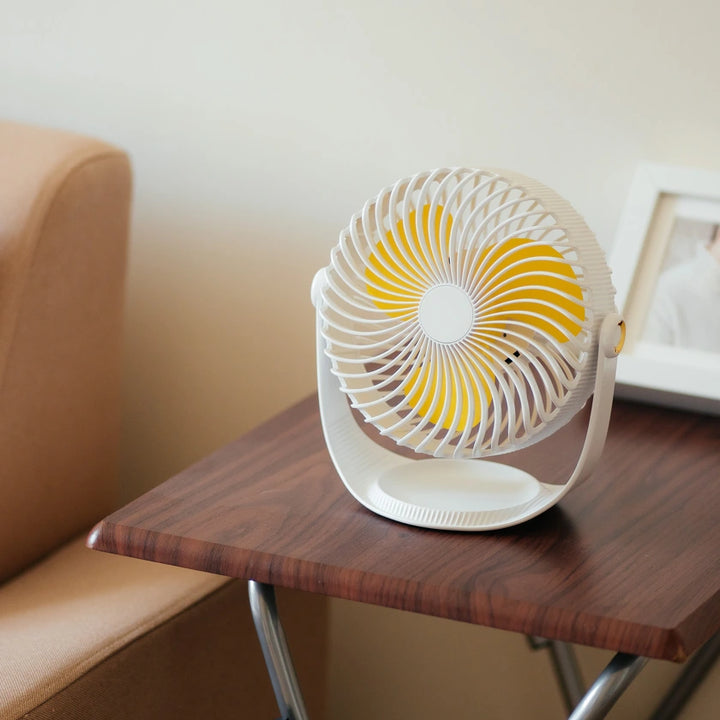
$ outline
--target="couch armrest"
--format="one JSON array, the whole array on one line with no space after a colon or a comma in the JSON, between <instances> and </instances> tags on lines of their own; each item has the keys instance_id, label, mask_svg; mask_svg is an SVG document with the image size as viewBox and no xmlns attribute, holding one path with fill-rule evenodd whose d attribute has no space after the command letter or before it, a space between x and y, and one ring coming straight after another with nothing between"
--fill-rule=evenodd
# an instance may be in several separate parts
<instances>
[{"instance_id":1,"label":"couch armrest","mask_svg":"<svg viewBox=\"0 0 720 720\"><path fill-rule=\"evenodd\" d=\"M0 122L0 580L16 573L94 522L112 508L116 495L116 466L119 435L122 313L132 175L126 154L112 146L79 135Z\"/></svg>"}]
</instances>

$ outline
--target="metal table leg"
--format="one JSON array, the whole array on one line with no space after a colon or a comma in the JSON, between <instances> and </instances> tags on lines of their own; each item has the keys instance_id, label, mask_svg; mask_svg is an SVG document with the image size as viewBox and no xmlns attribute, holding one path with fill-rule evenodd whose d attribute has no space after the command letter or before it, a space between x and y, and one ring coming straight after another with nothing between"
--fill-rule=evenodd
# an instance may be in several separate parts
<instances>
[{"instance_id":1,"label":"metal table leg","mask_svg":"<svg viewBox=\"0 0 720 720\"><path fill-rule=\"evenodd\" d=\"M567 720L599 720L605 716L617 701L621 695L648 662L648 658L618 652L584 696Z\"/></svg>"},{"instance_id":2,"label":"metal table leg","mask_svg":"<svg viewBox=\"0 0 720 720\"><path fill-rule=\"evenodd\" d=\"M633 665L631 676L617 675L615 670L621 670L624 664L612 662L608 667L606 673L612 669L612 673L605 678L605 687L598 687L593 699L588 698L582 708L579 707L585 693L581 674L572 645L565 643L529 636L528 640L534 650L545 649L549 651L555 673L566 707L571 719L600 718L604 716L646 663L644 658L638 658L642 663L636 669ZM693 693L720 656L720 632L714 636L690 658L682 672L657 706L649 720L675 720ZM602 703L602 710L595 709L595 703ZM632 663L635 656L627 655L628 662ZM619 687L613 686L614 682L622 683ZM577 708L580 715L571 714ZM594 685L599 686L603 676ZM596 688L593 686L588 695Z\"/></svg>"},{"instance_id":3,"label":"metal table leg","mask_svg":"<svg viewBox=\"0 0 720 720\"><path fill-rule=\"evenodd\" d=\"M660 703L650 720L674 720L678 715L688 700L720 655L720 632L714 636L688 660L683 671Z\"/></svg>"},{"instance_id":4,"label":"metal table leg","mask_svg":"<svg viewBox=\"0 0 720 720\"><path fill-rule=\"evenodd\" d=\"M585 693L585 687L582 676L573 647L568 643L557 641L549 641L548 648L550 655L568 713L572 712L582 699Z\"/></svg>"},{"instance_id":5,"label":"metal table leg","mask_svg":"<svg viewBox=\"0 0 720 720\"><path fill-rule=\"evenodd\" d=\"M572 711L568 720L602 720L647 663L649 658L618 652L582 698L582 679L572 647L564 643L530 638L533 648L548 647L566 704ZM249 581L248 586L251 611L282 720L309 720L283 629L278 616L273 585ZM670 720L674 718L720 654L720 632L691 658L686 669L671 688L653 716L653 720Z\"/></svg>"},{"instance_id":6,"label":"metal table leg","mask_svg":"<svg viewBox=\"0 0 720 720\"><path fill-rule=\"evenodd\" d=\"M555 676L561 692L567 713L571 713L581 700L586 691L580 668L572 645L568 643L559 641L552 641L536 636L526 636L530 646L534 650L547 650L551 659Z\"/></svg>"},{"instance_id":7,"label":"metal table leg","mask_svg":"<svg viewBox=\"0 0 720 720\"><path fill-rule=\"evenodd\" d=\"M301 693L284 632L278 616L274 589L273 585L249 581L248 588L251 611L281 716L282 720L308 720L308 716Z\"/></svg>"}]
</instances>

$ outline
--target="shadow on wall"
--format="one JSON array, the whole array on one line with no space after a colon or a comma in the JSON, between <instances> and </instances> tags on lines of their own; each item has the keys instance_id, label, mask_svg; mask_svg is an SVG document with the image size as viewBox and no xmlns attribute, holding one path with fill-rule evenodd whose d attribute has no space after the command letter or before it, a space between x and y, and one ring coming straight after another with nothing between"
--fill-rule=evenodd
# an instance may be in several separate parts
<instances>
[{"instance_id":1,"label":"shadow on wall","mask_svg":"<svg viewBox=\"0 0 720 720\"><path fill-rule=\"evenodd\" d=\"M122 466L124 501L136 496L315 389L314 318L309 288L315 271L325 263L338 229L303 219L293 224L286 218L253 217L247 214L224 217L222 209L202 217L181 217L175 212L136 217L131 254L126 321L125 396ZM327 237L326 249L316 238Z\"/></svg>"}]
</instances>

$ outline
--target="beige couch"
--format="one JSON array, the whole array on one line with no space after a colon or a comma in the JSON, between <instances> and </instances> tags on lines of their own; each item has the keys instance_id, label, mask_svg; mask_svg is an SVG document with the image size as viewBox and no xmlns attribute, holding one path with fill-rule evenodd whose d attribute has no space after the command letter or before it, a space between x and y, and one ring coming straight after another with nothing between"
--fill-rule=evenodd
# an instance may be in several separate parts
<instances>
[{"instance_id":1,"label":"beige couch","mask_svg":"<svg viewBox=\"0 0 720 720\"><path fill-rule=\"evenodd\" d=\"M248 610L245 584L209 575L94 552L84 548L84 536L91 526L115 506L120 406L121 336L132 171L126 155L114 147L82 136L0 122L0 718L155 718L274 717L277 713ZM323 600L305 594L280 594L285 624L311 714L321 717L324 688L325 613Z\"/></svg>"}]
</instances>

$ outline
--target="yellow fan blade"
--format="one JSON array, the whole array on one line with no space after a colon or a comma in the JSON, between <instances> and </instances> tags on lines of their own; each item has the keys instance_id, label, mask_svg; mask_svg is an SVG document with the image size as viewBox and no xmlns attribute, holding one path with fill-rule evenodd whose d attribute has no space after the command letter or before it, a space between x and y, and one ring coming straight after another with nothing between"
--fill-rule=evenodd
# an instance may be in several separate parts
<instances>
[{"instance_id":1,"label":"yellow fan blade","mask_svg":"<svg viewBox=\"0 0 720 720\"><path fill-rule=\"evenodd\" d=\"M379 242L369 257L365 275L370 282L367 286L367 290L375 305L392 317L405 317L416 311L423 292L418 287L428 285L428 277L418 271L414 265L406 262L405 256L417 258L418 264L424 267L432 267L434 257L445 263L449 260L449 241L453 220L452 216L448 215L445 235L441 242L440 226L444 210L442 206L438 206L432 235L429 228L429 217L430 205L424 205L422 209L422 236L418 236L416 223L417 211L413 209L409 214L409 236L402 220L398 221L396 235L391 230L386 233L387 243Z\"/></svg>"}]
</instances>

